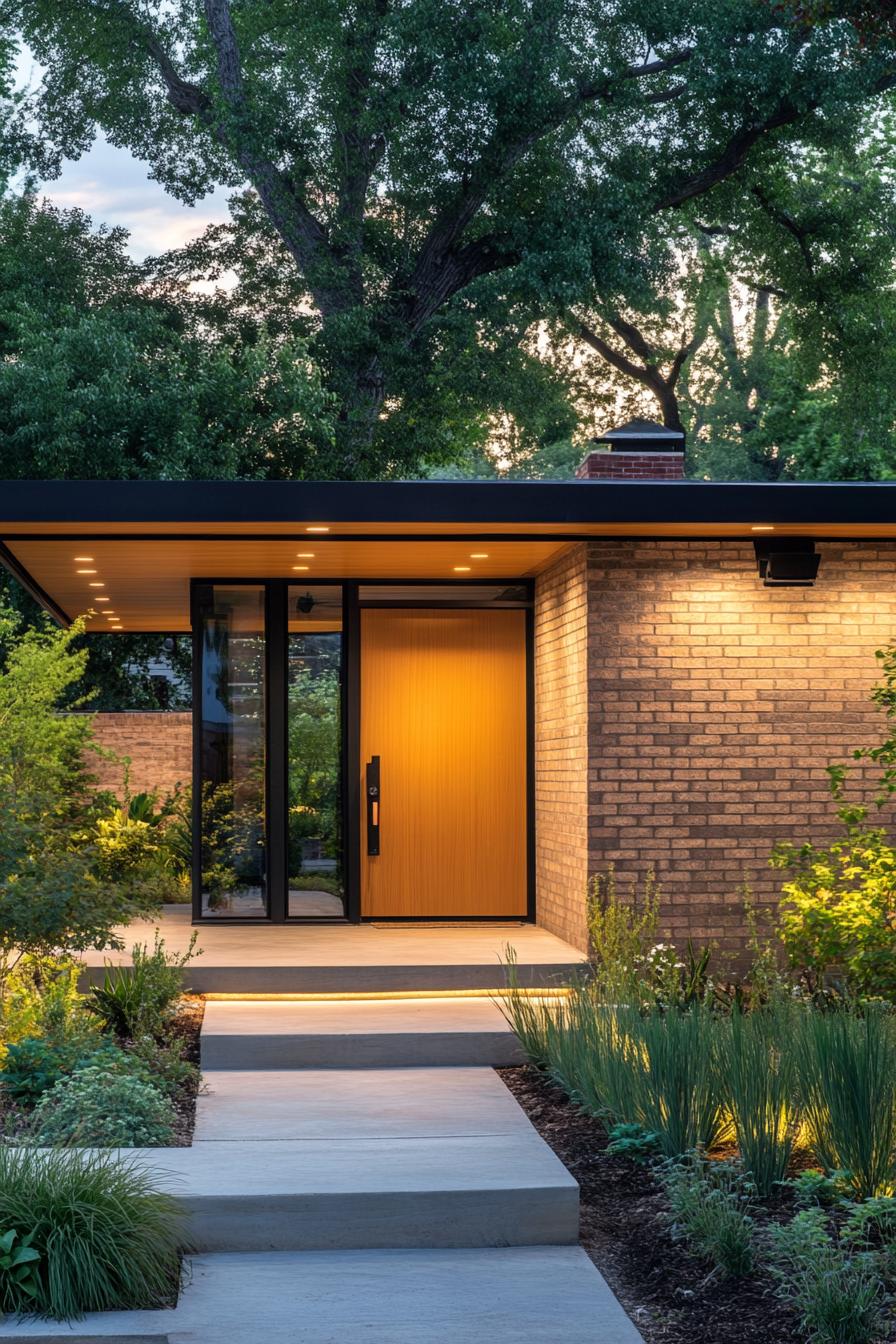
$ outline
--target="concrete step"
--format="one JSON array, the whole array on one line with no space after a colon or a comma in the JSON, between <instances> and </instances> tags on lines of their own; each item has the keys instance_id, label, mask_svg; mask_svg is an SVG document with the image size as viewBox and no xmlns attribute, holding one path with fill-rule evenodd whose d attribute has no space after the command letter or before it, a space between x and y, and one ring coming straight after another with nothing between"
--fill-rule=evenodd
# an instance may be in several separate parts
<instances>
[{"instance_id":1,"label":"concrete step","mask_svg":"<svg viewBox=\"0 0 896 1344\"><path fill-rule=\"evenodd\" d=\"M295 1001L211 1001L207 1003L201 1041L203 1070L243 1069L366 1068L481 1065L499 1067L522 1062L524 1053L497 1005L487 998Z\"/></svg>"},{"instance_id":2,"label":"concrete step","mask_svg":"<svg viewBox=\"0 0 896 1344\"><path fill-rule=\"evenodd\" d=\"M160 1182L177 1196L187 1210L189 1245L199 1251L317 1250L359 1248L434 1248L573 1243L578 1228L578 1186L537 1132L493 1070L484 1068L374 1070L212 1071L206 1075L207 1091L199 1100L193 1147L137 1151L138 1161L156 1170Z\"/></svg>"},{"instance_id":3,"label":"concrete step","mask_svg":"<svg viewBox=\"0 0 896 1344\"><path fill-rule=\"evenodd\" d=\"M173 1310L100 1313L72 1325L33 1321L0 1323L0 1339L26 1340L38 1344L65 1339L70 1344L122 1344L358 1344L501 1344L642 1344L641 1337L599 1273L580 1247L536 1247L516 1249L470 1250L355 1251L202 1256L188 1262L186 1280L177 1307Z\"/></svg>"},{"instance_id":4,"label":"concrete step","mask_svg":"<svg viewBox=\"0 0 896 1344\"><path fill-rule=\"evenodd\" d=\"M453 927L348 925L215 925L211 922L198 928L200 955L187 967L186 983L198 993L251 994L347 994L363 992L387 993L439 990L490 989L504 985L503 961L508 944L515 949L521 986L558 986L582 969L584 954L544 929L531 925ZM153 923L136 923L117 931L123 941L120 950L86 951L83 955L84 983L102 981L105 960L128 966L133 943L153 940ZM159 928L171 952L187 949L193 931L187 906L167 906Z\"/></svg>"},{"instance_id":5,"label":"concrete step","mask_svg":"<svg viewBox=\"0 0 896 1344\"><path fill-rule=\"evenodd\" d=\"M575 1243L578 1229L578 1186L560 1162L534 1132L483 1136L316 1140L198 1142L190 1149L126 1150L123 1154L152 1169L159 1184L172 1192L187 1212L186 1242L197 1251L239 1251L474 1247Z\"/></svg>"}]
</instances>

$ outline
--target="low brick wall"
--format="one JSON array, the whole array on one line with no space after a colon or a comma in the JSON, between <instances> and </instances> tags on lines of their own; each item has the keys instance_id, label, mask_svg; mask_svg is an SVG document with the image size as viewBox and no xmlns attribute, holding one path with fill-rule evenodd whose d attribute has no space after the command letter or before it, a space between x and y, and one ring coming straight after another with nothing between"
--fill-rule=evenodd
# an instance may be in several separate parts
<instances>
[{"instance_id":1,"label":"low brick wall","mask_svg":"<svg viewBox=\"0 0 896 1344\"><path fill-rule=\"evenodd\" d=\"M98 713L94 719L94 736L99 745L121 757L130 757L129 780L131 793L158 791L161 795L172 792L177 783L187 786L191 778L191 712L176 711L172 712L142 712ZM90 768L97 778L101 788L110 789L121 798L124 781L124 768L121 763L91 753Z\"/></svg>"},{"instance_id":2,"label":"low brick wall","mask_svg":"<svg viewBox=\"0 0 896 1344\"><path fill-rule=\"evenodd\" d=\"M582 544L577 554L587 553L588 867L592 873L613 864L624 885L654 869L662 889L665 931L676 939L712 940L737 952L745 943L742 886L747 881L758 904L773 904L783 876L768 866L769 850L778 839L823 841L839 833L824 769L829 762L847 760L853 748L880 740L885 720L867 698L879 671L874 652L896 633L896 543L820 542L821 568L812 588L765 588L758 579L750 541L655 541L628 539ZM540 848L540 879L550 894L543 921L560 934L581 926L584 883L557 881L558 870ZM577 846L581 764L570 779L567 831L573 851ZM562 851L562 808L550 819L554 848ZM554 581L548 574L538 583L539 603L547 599ZM537 705L540 720L550 713L550 695Z\"/></svg>"}]
</instances>

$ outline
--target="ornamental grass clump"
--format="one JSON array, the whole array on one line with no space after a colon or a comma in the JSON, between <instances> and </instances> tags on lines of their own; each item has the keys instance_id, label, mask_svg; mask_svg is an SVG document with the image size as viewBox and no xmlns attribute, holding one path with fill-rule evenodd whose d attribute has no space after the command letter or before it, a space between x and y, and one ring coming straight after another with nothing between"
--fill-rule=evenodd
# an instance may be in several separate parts
<instances>
[{"instance_id":1,"label":"ornamental grass clump","mask_svg":"<svg viewBox=\"0 0 896 1344\"><path fill-rule=\"evenodd\" d=\"M795 1009L785 1001L779 1001L746 1014L736 1007L724 1028L720 1043L720 1064L725 1097L730 1110L741 1160L761 1198L768 1198L785 1178L799 1124L799 1109L795 1102L796 1063L792 1043Z\"/></svg>"},{"instance_id":2,"label":"ornamental grass clump","mask_svg":"<svg viewBox=\"0 0 896 1344\"><path fill-rule=\"evenodd\" d=\"M896 1194L896 1015L885 1005L870 1003L855 1011L807 1011L800 1016L794 1038L798 1088L809 1144L825 1171L846 1171L854 1193L862 1199Z\"/></svg>"},{"instance_id":3,"label":"ornamental grass clump","mask_svg":"<svg viewBox=\"0 0 896 1344\"><path fill-rule=\"evenodd\" d=\"M39 1254L34 1292L7 1290L6 1306L8 1311L33 1313L50 1319L70 1320L90 1311L155 1308L169 1304L177 1292L184 1219L173 1196L159 1191L150 1172L136 1164L115 1160L110 1155L67 1150L42 1151L31 1147L0 1147L0 1230L14 1231Z\"/></svg>"},{"instance_id":4,"label":"ornamental grass clump","mask_svg":"<svg viewBox=\"0 0 896 1344\"><path fill-rule=\"evenodd\" d=\"M495 1001L508 1023L514 1031L530 1063L541 1069L548 1067L549 1057L547 1038L556 1009L552 1002L528 994L519 986L516 951L509 944L504 951L504 968L508 987Z\"/></svg>"},{"instance_id":5,"label":"ornamental grass clump","mask_svg":"<svg viewBox=\"0 0 896 1344\"><path fill-rule=\"evenodd\" d=\"M638 1122L646 1130L657 1134L663 1155L673 1158L693 1150L709 1150L723 1138L729 1126L721 1066L719 1038L724 1025L708 1007L696 1003L686 1011L630 1013L626 1025L628 1043L626 1056L632 1068L632 1114L618 1118Z\"/></svg>"}]
</instances>

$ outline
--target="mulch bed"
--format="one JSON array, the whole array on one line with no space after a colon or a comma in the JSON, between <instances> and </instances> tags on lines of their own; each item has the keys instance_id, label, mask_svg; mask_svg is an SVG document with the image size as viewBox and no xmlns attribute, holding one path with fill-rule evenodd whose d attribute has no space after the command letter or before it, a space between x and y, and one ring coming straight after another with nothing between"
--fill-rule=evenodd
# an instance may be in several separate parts
<instances>
[{"instance_id":1,"label":"mulch bed","mask_svg":"<svg viewBox=\"0 0 896 1344\"><path fill-rule=\"evenodd\" d=\"M775 1298L771 1281L761 1274L730 1282L709 1273L707 1265L691 1256L669 1236L662 1221L663 1195L648 1168L625 1158L606 1155L607 1135L602 1123L573 1107L562 1091L529 1066L497 1071L532 1123L581 1186L580 1238L583 1246L617 1296L648 1344L803 1344L792 1312Z\"/></svg>"},{"instance_id":2,"label":"mulch bed","mask_svg":"<svg viewBox=\"0 0 896 1344\"><path fill-rule=\"evenodd\" d=\"M200 1069L200 1036L204 1013L205 1001L201 995L183 994L178 1011L171 1025L171 1035L182 1043L185 1059ZM179 1093L174 1102L176 1117L171 1146L184 1147L192 1145L198 1091L201 1081L197 1073L197 1086Z\"/></svg>"}]
</instances>

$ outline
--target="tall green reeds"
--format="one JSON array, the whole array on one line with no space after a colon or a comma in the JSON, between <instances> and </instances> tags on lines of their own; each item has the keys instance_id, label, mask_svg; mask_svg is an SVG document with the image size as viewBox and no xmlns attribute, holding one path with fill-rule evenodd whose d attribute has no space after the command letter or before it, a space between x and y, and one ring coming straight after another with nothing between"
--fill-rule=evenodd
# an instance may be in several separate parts
<instances>
[{"instance_id":1,"label":"tall green reeds","mask_svg":"<svg viewBox=\"0 0 896 1344\"><path fill-rule=\"evenodd\" d=\"M719 1060L724 1092L731 1114L742 1163L761 1197L768 1197L786 1174L799 1124L799 1109L795 1099L796 1061L792 1038L796 1012L788 1002L780 1000L747 1014L735 1008L719 1039Z\"/></svg>"},{"instance_id":2,"label":"tall green reeds","mask_svg":"<svg viewBox=\"0 0 896 1344\"><path fill-rule=\"evenodd\" d=\"M820 1011L808 1009L801 1015L794 1041L798 1075L798 1087L810 1143L818 1159L827 1170L847 1170L855 1192L861 1199L896 1193L896 1017L886 1005L870 1003L857 1010Z\"/></svg>"}]
</instances>

